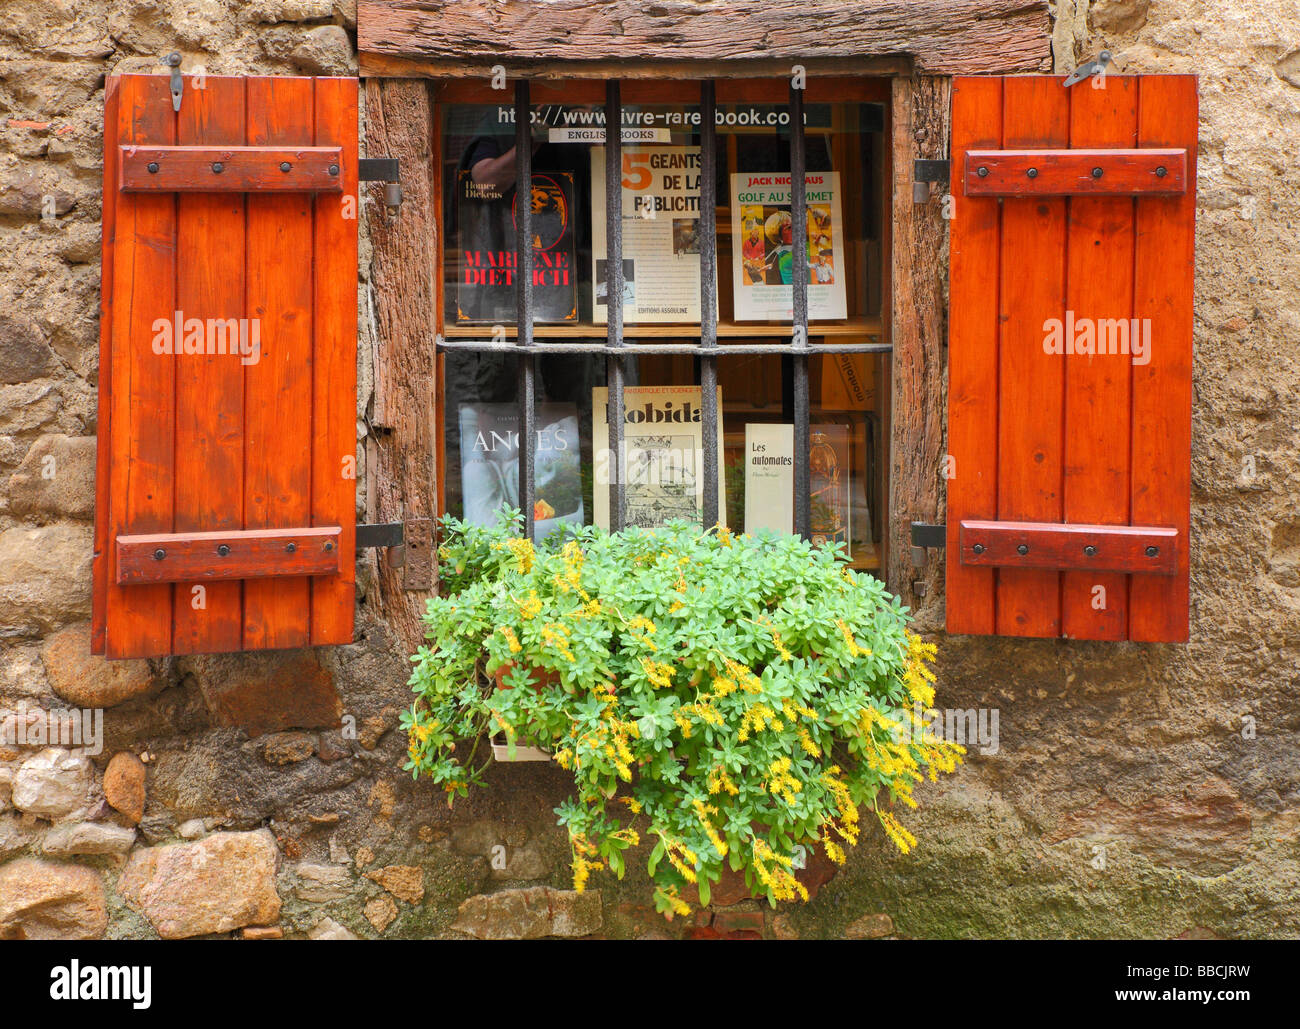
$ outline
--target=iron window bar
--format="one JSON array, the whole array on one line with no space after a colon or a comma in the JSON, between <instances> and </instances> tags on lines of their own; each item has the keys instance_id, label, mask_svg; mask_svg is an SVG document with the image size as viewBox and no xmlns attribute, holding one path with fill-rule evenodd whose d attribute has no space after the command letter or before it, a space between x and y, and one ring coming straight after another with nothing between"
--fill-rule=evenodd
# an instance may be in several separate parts
<instances>
[{"instance_id":1,"label":"iron window bar","mask_svg":"<svg viewBox=\"0 0 1300 1029\"><path fill-rule=\"evenodd\" d=\"M702 504L702 524L708 528L718 523L718 453L717 366L716 209L716 101L714 84L710 79L701 82L701 117L700 124L701 154L698 247L701 266L700 345L701 413L703 489Z\"/></svg>"},{"instance_id":2,"label":"iron window bar","mask_svg":"<svg viewBox=\"0 0 1300 1029\"><path fill-rule=\"evenodd\" d=\"M794 529L796 534L811 540L811 447L807 344L808 340L808 295L809 275L807 235L803 90L792 82L790 88L790 151L792 246L792 331L794 351L792 358L794 433Z\"/></svg>"},{"instance_id":3,"label":"iron window bar","mask_svg":"<svg viewBox=\"0 0 1300 1029\"><path fill-rule=\"evenodd\" d=\"M480 353L517 354L524 353L537 355L558 354L620 355L626 356L649 355L705 356L705 347L695 343L667 343L639 342L631 346L576 342L544 342L521 346L517 344L465 339L444 339L438 346L443 352L462 351ZM792 343L770 343L720 344L708 349L708 353L720 357L754 355L820 355L824 354L889 353L893 348L887 343L850 342L800 345Z\"/></svg>"},{"instance_id":4,"label":"iron window bar","mask_svg":"<svg viewBox=\"0 0 1300 1029\"><path fill-rule=\"evenodd\" d=\"M733 355L782 355L791 368L791 409L794 425L794 529L799 536L811 537L811 444L808 358L814 355L891 352L888 342L812 343L809 339L808 303L809 265L807 245L793 246L791 343L718 344L716 197L716 94L712 80L701 82L701 186L698 246L701 265L700 343L626 343L623 321L622 200L621 136L622 112L620 81L611 79L606 88L606 342L534 342L532 216L531 202L516 203L516 342L439 338L439 351L493 353L518 357L519 446L518 451L519 499L524 521L524 538L532 539L535 527L535 361L538 354L582 354L607 356L610 524L612 532L624 528L626 492L624 465L625 358L630 355L692 355L700 361L703 496L702 521L706 527L718 523L718 454L717 359ZM797 239L806 231L806 157L802 90L791 84L789 97L790 119L791 219ZM531 198L532 174L531 110L528 79L520 79L514 88L516 196Z\"/></svg>"},{"instance_id":5,"label":"iron window bar","mask_svg":"<svg viewBox=\"0 0 1300 1029\"><path fill-rule=\"evenodd\" d=\"M625 345L623 334L623 307L624 277L622 255L621 93L619 81L611 80L607 85L605 117L606 125L606 293L607 315L607 404L610 531L620 531L624 526L626 487L624 480L625 458L624 364L620 352Z\"/></svg>"},{"instance_id":6,"label":"iron window bar","mask_svg":"<svg viewBox=\"0 0 1300 1029\"><path fill-rule=\"evenodd\" d=\"M518 492L524 520L524 539L533 540L535 523L534 454L536 443L533 427L535 420L535 356L531 349L533 338L533 264L532 227L532 148L531 115L528 79L521 79L515 86L516 168L516 277L518 376L518 400L520 408L518 460Z\"/></svg>"}]
</instances>

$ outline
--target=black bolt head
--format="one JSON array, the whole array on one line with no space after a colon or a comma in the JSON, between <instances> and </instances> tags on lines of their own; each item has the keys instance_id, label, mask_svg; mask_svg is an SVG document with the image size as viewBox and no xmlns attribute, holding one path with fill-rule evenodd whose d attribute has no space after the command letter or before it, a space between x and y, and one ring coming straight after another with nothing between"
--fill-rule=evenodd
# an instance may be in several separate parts
<instances>
[{"instance_id":1,"label":"black bolt head","mask_svg":"<svg viewBox=\"0 0 1300 1029\"><path fill-rule=\"evenodd\" d=\"M1103 169L1099 167L1094 167L1091 174L1094 179L1100 179L1103 175Z\"/></svg>"},{"instance_id":2,"label":"black bolt head","mask_svg":"<svg viewBox=\"0 0 1300 1029\"><path fill-rule=\"evenodd\" d=\"M982 544L977 543L973 545L972 549L974 553L981 554L985 552L986 547Z\"/></svg>"},{"instance_id":3,"label":"black bolt head","mask_svg":"<svg viewBox=\"0 0 1300 1029\"><path fill-rule=\"evenodd\" d=\"M1158 178L1162 178L1166 177L1167 173L1167 169L1163 166L1158 166L1155 171L1155 173Z\"/></svg>"},{"instance_id":4,"label":"black bolt head","mask_svg":"<svg viewBox=\"0 0 1300 1029\"><path fill-rule=\"evenodd\" d=\"M213 173L219 174L223 172L224 168L223 164L220 162L213 162L211 169Z\"/></svg>"},{"instance_id":5,"label":"black bolt head","mask_svg":"<svg viewBox=\"0 0 1300 1029\"><path fill-rule=\"evenodd\" d=\"M1086 556L1092 557L1096 555L1097 551L1096 546L1092 545L1088 545L1084 547L1084 552Z\"/></svg>"},{"instance_id":6,"label":"black bolt head","mask_svg":"<svg viewBox=\"0 0 1300 1029\"><path fill-rule=\"evenodd\" d=\"M229 555L230 551L230 547L225 544L218 545L217 551L218 555L223 557Z\"/></svg>"},{"instance_id":7,"label":"black bolt head","mask_svg":"<svg viewBox=\"0 0 1300 1029\"><path fill-rule=\"evenodd\" d=\"M1156 557L1159 552L1159 548L1155 546L1149 546L1144 549L1147 557Z\"/></svg>"},{"instance_id":8,"label":"black bolt head","mask_svg":"<svg viewBox=\"0 0 1300 1029\"><path fill-rule=\"evenodd\" d=\"M1024 544L1020 544L1017 548L1018 554L1022 555L1027 555L1029 551L1028 545Z\"/></svg>"},{"instance_id":9,"label":"black bolt head","mask_svg":"<svg viewBox=\"0 0 1300 1029\"><path fill-rule=\"evenodd\" d=\"M288 162L282 162L279 167L281 171L286 173L291 170L291 164Z\"/></svg>"},{"instance_id":10,"label":"black bolt head","mask_svg":"<svg viewBox=\"0 0 1300 1029\"><path fill-rule=\"evenodd\" d=\"M1032 179L1038 177L1038 171L1035 167L1031 167L1026 171L1027 177Z\"/></svg>"},{"instance_id":11,"label":"black bolt head","mask_svg":"<svg viewBox=\"0 0 1300 1029\"><path fill-rule=\"evenodd\" d=\"M286 552L291 554L296 552L296 543L292 542L287 543L285 548Z\"/></svg>"},{"instance_id":12,"label":"black bolt head","mask_svg":"<svg viewBox=\"0 0 1300 1029\"><path fill-rule=\"evenodd\" d=\"M335 164L331 164L328 169L328 173L332 176L337 176L339 173L339 166Z\"/></svg>"},{"instance_id":13,"label":"black bolt head","mask_svg":"<svg viewBox=\"0 0 1300 1029\"><path fill-rule=\"evenodd\" d=\"M324 549L327 553L334 549L334 545L332 541L326 541L324 545Z\"/></svg>"},{"instance_id":14,"label":"black bolt head","mask_svg":"<svg viewBox=\"0 0 1300 1029\"><path fill-rule=\"evenodd\" d=\"M159 164L156 162L151 162L147 165L147 169L149 173L157 173L159 170Z\"/></svg>"},{"instance_id":15,"label":"black bolt head","mask_svg":"<svg viewBox=\"0 0 1300 1029\"><path fill-rule=\"evenodd\" d=\"M989 174L989 170L986 166L982 166L977 169L977 175L981 178L986 178Z\"/></svg>"},{"instance_id":16,"label":"black bolt head","mask_svg":"<svg viewBox=\"0 0 1300 1029\"><path fill-rule=\"evenodd\" d=\"M166 552L164 548L159 548L154 551L153 555L154 559L160 561L164 559L166 555Z\"/></svg>"}]
</instances>

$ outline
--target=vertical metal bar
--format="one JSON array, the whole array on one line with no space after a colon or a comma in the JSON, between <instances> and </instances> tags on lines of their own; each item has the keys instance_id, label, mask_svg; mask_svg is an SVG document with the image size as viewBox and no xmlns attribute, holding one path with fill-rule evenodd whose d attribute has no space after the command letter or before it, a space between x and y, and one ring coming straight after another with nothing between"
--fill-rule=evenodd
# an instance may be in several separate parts
<instances>
[{"instance_id":1,"label":"vertical metal bar","mask_svg":"<svg viewBox=\"0 0 1300 1029\"><path fill-rule=\"evenodd\" d=\"M717 347L716 237L716 126L714 82L708 80L701 83L700 133L701 145L700 187L700 206L697 237L701 269L701 297L700 312L701 346L704 350ZM703 487L702 520L704 527L711 527L719 522L718 484L719 473L717 443L719 411L717 405L717 357L702 352L700 362Z\"/></svg>"},{"instance_id":2,"label":"vertical metal bar","mask_svg":"<svg viewBox=\"0 0 1300 1029\"><path fill-rule=\"evenodd\" d=\"M793 262L792 315L793 344L807 348L808 343L808 300L809 268L807 238L803 91L792 82L790 90L791 131L790 136L791 202ZM795 353L791 360L793 376L795 531L806 538L811 537L810 413L807 354Z\"/></svg>"},{"instance_id":3,"label":"vertical metal bar","mask_svg":"<svg viewBox=\"0 0 1300 1029\"><path fill-rule=\"evenodd\" d=\"M607 83L605 115L606 134L605 169L606 201L606 257L607 342L610 347L623 347L623 305L624 281L622 251L622 223L621 98L619 81L611 80ZM621 355L611 354L607 359L608 404L607 408L609 452L608 458L610 531L623 529L625 512L624 395L624 363Z\"/></svg>"},{"instance_id":4,"label":"vertical metal bar","mask_svg":"<svg viewBox=\"0 0 1300 1029\"><path fill-rule=\"evenodd\" d=\"M527 350L533 342L533 265L531 185L532 136L528 80L519 80L515 87L515 132L516 190L514 208L516 247L517 344L522 349L518 355L519 448L518 453L518 495L524 521L524 538L532 540L534 532L534 506L535 502L534 455L536 444L535 419L535 358Z\"/></svg>"}]
</instances>

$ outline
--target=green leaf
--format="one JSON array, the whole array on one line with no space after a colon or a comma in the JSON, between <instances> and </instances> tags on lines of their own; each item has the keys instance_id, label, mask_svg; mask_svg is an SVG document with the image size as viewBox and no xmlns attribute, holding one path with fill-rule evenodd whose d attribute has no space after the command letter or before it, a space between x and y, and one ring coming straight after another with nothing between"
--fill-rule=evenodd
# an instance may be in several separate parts
<instances>
[{"instance_id":1,"label":"green leaf","mask_svg":"<svg viewBox=\"0 0 1300 1029\"><path fill-rule=\"evenodd\" d=\"M663 841L659 840L653 849L648 861L647 867L648 875L653 878L660 861L664 857L665 851Z\"/></svg>"}]
</instances>

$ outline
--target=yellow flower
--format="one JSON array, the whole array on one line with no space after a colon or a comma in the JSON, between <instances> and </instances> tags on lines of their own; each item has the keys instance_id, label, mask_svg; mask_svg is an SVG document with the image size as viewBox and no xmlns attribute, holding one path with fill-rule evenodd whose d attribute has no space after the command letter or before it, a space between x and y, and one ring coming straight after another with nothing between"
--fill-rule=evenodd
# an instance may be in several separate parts
<instances>
[{"instance_id":1,"label":"yellow flower","mask_svg":"<svg viewBox=\"0 0 1300 1029\"><path fill-rule=\"evenodd\" d=\"M526 574L530 572L535 562L536 554L531 540L520 538L513 538L493 544L493 549L504 549L509 550L516 561L517 570L521 573Z\"/></svg>"},{"instance_id":2,"label":"yellow flower","mask_svg":"<svg viewBox=\"0 0 1300 1029\"><path fill-rule=\"evenodd\" d=\"M642 658L640 663L651 683L656 687L665 688L671 687L674 671L672 666L654 661L649 658Z\"/></svg>"},{"instance_id":3,"label":"yellow flower","mask_svg":"<svg viewBox=\"0 0 1300 1029\"><path fill-rule=\"evenodd\" d=\"M858 645L851 630L843 619L837 619L835 623L843 638L851 656L856 658L861 655L869 655L870 652L865 650Z\"/></svg>"},{"instance_id":4,"label":"yellow flower","mask_svg":"<svg viewBox=\"0 0 1300 1029\"><path fill-rule=\"evenodd\" d=\"M917 840L906 828L901 825L891 812L883 812L877 809L877 816L887 835L904 855L917 845Z\"/></svg>"},{"instance_id":5,"label":"yellow flower","mask_svg":"<svg viewBox=\"0 0 1300 1029\"><path fill-rule=\"evenodd\" d=\"M511 653L521 653L522 647L513 629L507 626L503 626L499 629L507 642Z\"/></svg>"},{"instance_id":6,"label":"yellow flower","mask_svg":"<svg viewBox=\"0 0 1300 1029\"><path fill-rule=\"evenodd\" d=\"M914 634L906 632L907 648L904 658L904 684L913 702L927 708L934 703L934 689L932 684L936 681L936 676L927 665L927 661L932 661L937 653L937 646L932 643L926 643Z\"/></svg>"},{"instance_id":7,"label":"yellow flower","mask_svg":"<svg viewBox=\"0 0 1300 1029\"><path fill-rule=\"evenodd\" d=\"M521 617L525 620L531 620L541 611L543 604L535 590L530 590L528 597L523 600L516 599L516 606L518 607Z\"/></svg>"}]
</instances>

